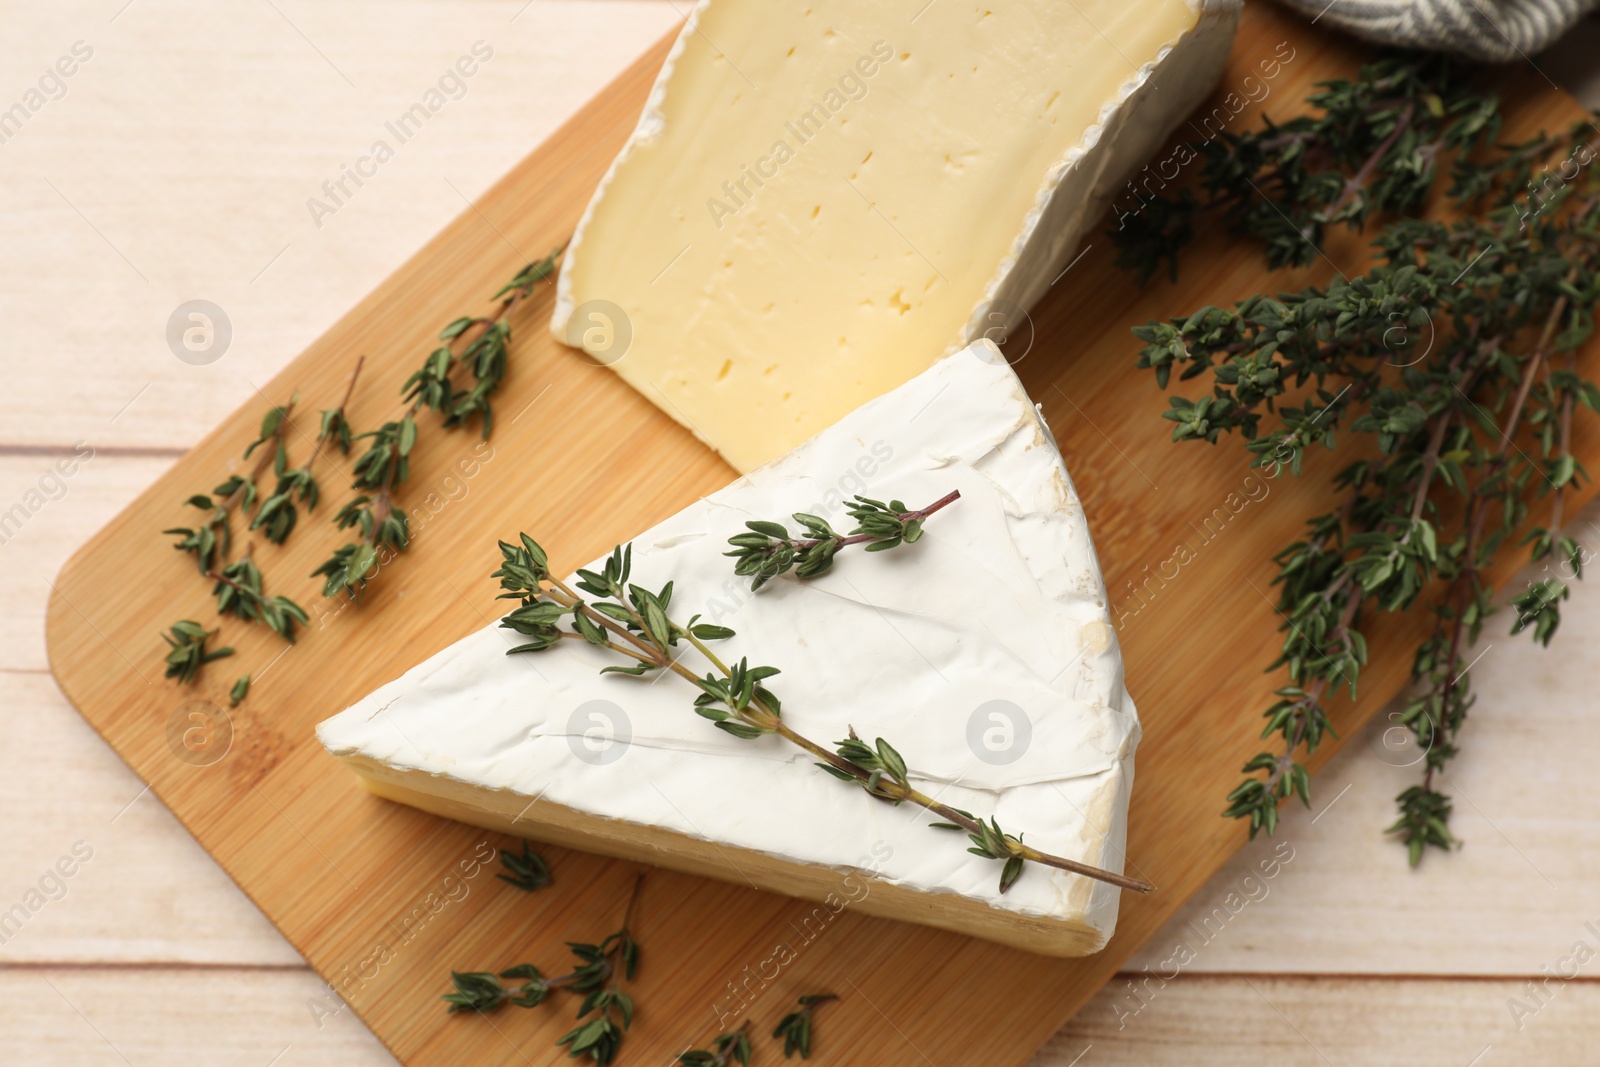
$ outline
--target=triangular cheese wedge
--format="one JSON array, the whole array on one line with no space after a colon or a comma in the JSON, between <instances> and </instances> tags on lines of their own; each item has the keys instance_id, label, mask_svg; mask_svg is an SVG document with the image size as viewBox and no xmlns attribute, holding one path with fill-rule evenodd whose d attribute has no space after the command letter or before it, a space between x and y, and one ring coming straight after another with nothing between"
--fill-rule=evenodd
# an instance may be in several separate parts
<instances>
[{"instance_id":1,"label":"triangular cheese wedge","mask_svg":"<svg viewBox=\"0 0 1600 1067\"><path fill-rule=\"evenodd\" d=\"M673 608L737 630L719 649L783 671L767 684L781 697L784 719L804 736L830 746L850 731L891 740L909 764L913 784L944 803L988 817L1045 852L1120 872L1138 723L1128 694L1088 526L1056 445L1016 376L992 344L980 340L779 458L633 539L633 580L650 588L674 581ZM967 854L964 834L931 828L926 810L884 803L820 770L806 753L773 736L741 741L719 731L691 709L695 690L680 678L636 679L598 673L616 658L579 642L507 657L520 636L493 625L451 646L319 727L320 740L380 795L499 831L679 869L875 914L938 926L1049 954L1079 955L1100 949L1115 926L1118 888L1033 863L1007 893L998 893L999 862ZM776 579L753 596L722 553L747 521L814 512L849 530L842 505L853 493L925 506L955 489L961 498L929 519L923 539L885 553L841 552L830 572L811 580Z\"/></svg>"},{"instance_id":2,"label":"triangular cheese wedge","mask_svg":"<svg viewBox=\"0 0 1600 1067\"><path fill-rule=\"evenodd\" d=\"M700 0L665 63L637 127L594 195L565 255L552 322L554 335L605 363L742 471L783 454L869 399L883 394L974 339L1027 328L1024 313L1054 283L1114 197L1119 215L1137 209L1176 175L1175 157L1151 157L1220 79L1238 19L1240 0L913 0L898 4L852 0ZM1230 112L1197 116L1196 135L1214 137Z\"/></svg>"}]
</instances>

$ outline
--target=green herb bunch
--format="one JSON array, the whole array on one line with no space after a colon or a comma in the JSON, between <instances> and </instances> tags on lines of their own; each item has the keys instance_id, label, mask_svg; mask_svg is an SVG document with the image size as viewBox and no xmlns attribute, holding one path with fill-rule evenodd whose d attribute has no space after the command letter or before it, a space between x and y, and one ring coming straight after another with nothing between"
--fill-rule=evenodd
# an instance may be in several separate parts
<instances>
[{"instance_id":1,"label":"green herb bunch","mask_svg":"<svg viewBox=\"0 0 1600 1067\"><path fill-rule=\"evenodd\" d=\"M271 543L282 545L297 526L299 504L313 510L320 496L312 465L325 444L348 452L351 438L345 411L362 368L363 358L357 363L338 408L321 411L321 429L303 466L290 469L286 437L298 394L284 404L271 407L262 418L257 436L242 454L247 461L260 450L252 467L246 473L232 475L210 493L191 496L185 503L202 511L200 526L168 529L162 532L179 537L174 547L195 556L202 575L212 581L219 616L231 614L246 621L261 623L292 644L296 625L305 625L309 616L293 599L279 595L268 597L263 593L263 578L249 544L238 559L227 560L233 544L231 517L235 510L245 517L260 500L248 529L260 529ZM232 648L208 655L203 653L203 642L211 635L193 621L181 620L172 627L179 640L163 635L169 646L167 674L186 684L193 681L204 662L232 652ZM275 491L262 500L256 482L270 463L277 479ZM245 674L230 690L231 705L237 706L249 692L250 676Z\"/></svg>"},{"instance_id":2,"label":"green herb bunch","mask_svg":"<svg viewBox=\"0 0 1600 1067\"><path fill-rule=\"evenodd\" d=\"M1600 186L1581 132L1498 146L1499 104L1439 59L1385 59L1311 97L1322 114L1230 138L1236 159L1203 148L1205 201L1182 192L1152 206L1150 225L1220 206L1229 227L1263 240L1269 265L1309 262L1327 225L1384 222L1371 241L1377 262L1361 275L1139 326L1139 366L1153 370L1160 387L1195 381L1202 393L1169 397L1174 440L1216 443L1226 434L1240 437L1256 468L1300 477L1310 456L1341 444L1353 456L1331 474L1340 501L1275 557L1284 642L1271 668L1287 671L1261 735L1277 742L1248 761L1224 813L1273 833L1280 801L1296 794L1309 805L1309 775L1298 759L1331 732L1327 703L1338 689L1354 694L1369 653L1365 632L1376 614L1420 609L1433 614L1433 628L1412 652L1412 690L1399 716L1421 751L1422 778L1398 796L1399 818L1390 828L1417 864L1428 847L1451 848L1450 799L1438 786L1472 702L1468 652L1505 593L1487 575L1492 564L1521 547L1546 575L1508 598L1514 625L1544 645L1555 633L1570 580L1582 576L1582 551L1561 529L1569 493L1589 478L1570 448L1576 416L1600 410L1600 388L1578 372L1575 352L1592 334L1600 244ZM1124 264L1147 276L1153 270L1149 234L1134 229L1120 239ZM1447 168L1452 223L1414 218Z\"/></svg>"},{"instance_id":3,"label":"green herb bunch","mask_svg":"<svg viewBox=\"0 0 1600 1067\"><path fill-rule=\"evenodd\" d=\"M410 458L418 437L417 413L426 407L438 411L446 428L479 419L485 439L492 430L491 396L505 378L510 333L509 314L553 273L564 245L541 260L528 264L491 298L500 302L493 316L457 318L440 333L441 343L400 389L408 409L373 430L356 434L346 413L366 357L358 358L339 406L321 411L319 431L303 464L291 467L286 435L297 398L268 410L243 459L255 461L246 472L230 476L211 492L192 495L185 503L202 513L195 526L168 528L178 550L193 555L202 574L213 581L219 612L262 623L292 643L296 624L306 624L308 614L290 598L262 594L262 575L248 548L239 559L229 560L233 543L232 515L239 513L272 544L284 544L299 524L300 510L314 511L322 494L313 466L326 447L348 455L357 440L365 443L352 468L352 487L358 491L333 517L337 529L358 531L359 539L341 544L312 574L324 578L324 594L356 597L388 555L405 550L411 538L405 511L394 503L397 490L410 476ZM194 651L205 639L188 631L199 625L180 619L167 640L169 675L191 683L209 657ZM270 464L275 480L273 491L263 498L257 483ZM236 705L248 693L248 678L238 681L229 694Z\"/></svg>"},{"instance_id":4,"label":"green herb bunch","mask_svg":"<svg viewBox=\"0 0 1600 1067\"><path fill-rule=\"evenodd\" d=\"M1423 206L1444 162L1495 140L1501 128L1497 97L1475 88L1472 69L1452 57L1403 54L1379 59L1354 79L1325 82L1307 100L1317 112L1277 124L1264 117L1262 129L1237 133L1225 130L1209 140L1188 145L1189 159L1199 158L1199 192L1184 186L1142 202L1138 209L1123 214L1114 233L1119 263L1147 282L1165 265L1175 279L1180 251L1193 241L1198 224L1207 216L1220 216L1228 231L1259 239L1270 267L1303 266L1315 260L1331 225L1359 228L1373 216L1414 214ZM1471 169L1455 176L1457 190L1470 195L1481 176Z\"/></svg>"}]
</instances>

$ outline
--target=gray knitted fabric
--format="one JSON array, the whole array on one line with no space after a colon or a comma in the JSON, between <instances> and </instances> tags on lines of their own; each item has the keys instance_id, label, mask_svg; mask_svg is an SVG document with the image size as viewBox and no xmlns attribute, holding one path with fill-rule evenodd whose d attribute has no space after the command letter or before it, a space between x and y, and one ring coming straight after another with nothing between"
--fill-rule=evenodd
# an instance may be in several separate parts
<instances>
[{"instance_id":1,"label":"gray knitted fabric","mask_svg":"<svg viewBox=\"0 0 1600 1067\"><path fill-rule=\"evenodd\" d=\"M1317 25L1333 25L1377 43L1453 53L1482 61L1503 62L1526 58L1546 48L1595 7L1600 0L1331 0L1280 0L1317 21Z\"/></svg>"}]
</instances>

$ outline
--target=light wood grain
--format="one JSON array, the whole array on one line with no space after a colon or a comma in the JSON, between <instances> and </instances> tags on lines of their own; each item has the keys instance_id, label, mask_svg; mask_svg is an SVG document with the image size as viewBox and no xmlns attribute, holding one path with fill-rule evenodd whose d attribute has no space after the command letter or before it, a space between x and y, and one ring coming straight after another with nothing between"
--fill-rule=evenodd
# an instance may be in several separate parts
<instances>
[{"instance_id":1,"label":"light wood grain","mask_svg":"<svg viewBox=\"0 0 1600 1067\"><path fill-rule=\"evenodd\" d=\"M1142 989L1143 1003L1121 975L1100 993L1049 1043L1031 1067L1143 1067L1166 1064L1272 1064L1276 1067L1326 1067L1330 1064L1360 1064L1364 1067L1500 1067L1515 1064L1591 1065L1600 1042L1600 985L1590 977L1551 983L1538 1013L1513 1015L1508 1000L1534 1006L1524 982L1306 978L1266 975L1188 977Z\"/></svg>"},{"instance_id":2,"label":"light wood grain","mask_svg":"<svg viewBox=\"0 0 1600 1067\"><path fill-rule=\"evenodd\" d=\"M1100 994L1029 1063L1029 1067L1163 1067L1167 1064L1226 1067L1247 1063L1318 1067L1331 1063L1405 1067L1485 1067L1525 1063L1586 1065L1600 1039L1600 984L1588 979L1550 985L1545 1007L1515 1023L1507 1001L1534 1005L1524 982L1397 979L1310 979L1269 975L1187 977L1148 991L1137 1014L1116 1012L1120 1000L1137 1005L1120 978ZM0 972L0 1031L8 1035L7 1061L37 1067L123 1067L128 1064L190 1062L242 1067L379 1067L393 1060L349 1014L322 1017L311 1009L324 995L320 981L307 970L144 967L133 982L123 969L37 967ZM953 1063L932 1050L930 1060L938 1064ZM914 1057L880 1062L926 1062ZM819 1044L830 1036L819 1028Z\"/></svg>"},{"instance_id":3,"label":"light wood grain","mask_svg":"<svg viewBox=\"0 0 1600 1067\"><path fill-rule=\"evenodd\" d=\"M133 972L112 968L33 967L0 971L0 1032L6 1033L6 1062L36 1067L120 1067L149 1064L191 1063L219 1067L309 1067L321 1064L342 1067L392 1067L395 1061L350 1014L320 1015L311 1008L326 996L321 981L307 969L170 968L150 967Z\"/></svg>"},{"instance_id":4,"label":"light wood grain","mask_svg":"<svg viewBox=\"0 0 1600 1067\"><path fill-rule=\"evenodd\" d=\"M303 962L142 783L70 708L46 673L0 673L0 722L9 741L0 751L0 810L6 815L6 833L0 845L0 963L172 963L301 966ZM17 925L6 920L6 913L35 890L46 901ZM49 874L76 844L91 855L66 878Z\"/></svg>"},{"instance_id":5,"label":"light wood grain","mask_svg":"<svg viewBox=\"0 0 1600 1067\"><path fill-rule=\"evenodd\" d=\"M48 667L43 630L40 624L55 576L90 527L103 524L125 508L145 487L174 461L170 456L121 457L90 451L86 457L68 446L0 458L0 550L7 565L0 567L0 670L45 671ZM110 655L137 657L141 652L125 641L105 646Z\"/></svg>"},{"instance_id":6,"label":"light wood grain","mask_svg":"<svg viewBox=\"0 0 1600 1067\"><path fill-rule=\"evenodd\" d=\"M53 394L62 376L92 363L95 374L74 374L73 404L61 411L23 403L7 407L2 435L7 443L66 445L83 438L98 447L187 448L268 380L595 93L680 18L663 0L464 0L452 3L369 0L217 4L162 0L72 0L48 5L10 5L0 43L1 97L8 108L76 40L95 51L52 100L0 149L0 193L7 208L7 240L0 243L0 308L7 320L8 379L17 397ZM194 367L175 360L163 337L174 307L196 297L218 303L233 321L234 344L215 364ZM449 103L403 146L384 129L480 39L495 52ZM319 226L306 204L381 137L396 155Z\"/></svg>"},{"instance_id":7,"label":"light wood grain","mask_svg":"<svg viewBox=\"0 0 1600 1067\"><path fill-rule=\"evenodd\" d=\"M1279 839L1292 843L1296 855L1270 883L1259 878L1259 865L1275 846L1264 838L1243 849L1130 963L1155 968L1182 942L1198 949L1193 971L1289 971L1301 973L1531 975L1566 950L1588 922L1600 922L1600 803L1587 786L1600 743L1600 718L1594 715L1594 671L1583 664L1600 644L1600 588L1579 584L1551 649L1535 648L1525 634L1509 636L1510 612L1491 621L1477 647L1473 681L1478 700L1460 737L1464 755L1452 764L1442 787L1455 798L1454 831L1466 842L1458 853L1429 855L1419 870L1408 869L1393 841L1380 832L1393 818L1393 798L1419 778L1411 751L1394 752L1384 744L1392 707L1378 716L1320 774L1312 811L1296 805L1280 826ZM1581 542L1594 547L1600 508L1592 506L1568 528ZM1240 899L1253 896L1234 921L1218 922ZM1514 585L1541 576L1528 571ZM1204 931L1226 929L1212 939Z\"/></svg>"},{"instance_id":8,"label":"light wood grain","mask_svg":"<svg viewBox=\"0 0 1600 1067\"><path fill-rule=\"evenodd\" d=\"M1316 828L1319 866L1287 867L1271 898L1247 913L1251 924L1232 925L1228 937L1209 947L1194 969L1221 965L1237 949L1264 969L1421 971L1412 962L1433 962L1443 972L1455 967L1480 972L1486 965L1479 953L1489 953L1491 972L1522 962L1529 971L1547 961L1543 945L1560 943L1545 934L1561 932L1554 912L1537 897L1525 923L1523 908L1507 909L1507 878L1487 864L1467 863L1491 837L1488 829L1469 828L1469 848L1448 865L1434 862L1417 876L1407 875L1385 848L1373 857L1373 829L1386 813L1387 795L1367 796L1370 810L1357 817L1342 809L1369 789L1389 790L1387 782L1362 780ZM176 952L187 957L205 956L208 938L229 936L228 924L246 924L256 913L148 794L116 826L130 841L125 865L116 869L115 879L134 878L128 892L91 897L76 889L58 906L59 924L32 924L29 935L7 947L40 954L107 951L116 959ZM82 301L77 285L36 285L45 274L37 265L44 261L56 274L73 271L73 260L58 256L65 235L59 227L43 225L27 199L12 195L20 184L37 181L40 155L23 166L0 166L0 186L8 191L8 201L25 209L9 216L20 224L19 239L3 248L17 257L7 265L8 284L0 295L8 312L27 310L28 315L11 316L32 350L49 341L74 368L88 369L79 386L91 395L101 379L125 366L122 350L108 346L107 339L152 330L148 316L134 316L104 337L77 324L65 339L57 336L47 322L31 335L40 309L66 316ZM114 762L74 718L70 720L78 729L38 735L51 754L69 757L58 763L27 759L13 747L0 752L0 766L11 780L30 771L53 792L56 803L46 809L30 805L30 819L7 819L7 833L0 845L0 869L20 874L32 868L11 862L13 854L30 858L49 855L57 830L70 827L67 822L51 822L48 817L85 823L99 817L105 794L97 788L104 778L115 786ZM94 103L95 114L80 131L93 134L124 107L120 100L140 100L140 87L148 81L138 64L183 63L196 83L213 83L256 68L284 69L288 50L305 46L294 37L276 46L266 43L242 56L211 52L186 35L192 26L201 25L190 5L139 2L139 7L154 12L138 40L139 51L126 50L112 92ZM302 340L317 333L333 320L342 304L321 304L323 293L346 282L348 273L367 279L351 289L346 302L373 285L396 257L395 251L377 252L391 236L387 220L376 211L361 214L362 199L334 222L350 220L349 247L317 245L287 278L291 281L289 299L270 305L269 327L300 331ZM155 404L147 437L113 438L128 442L149 441L162 448L185 443L244 395L248 385L211 376L202 388L195 388L196 370L179 364L163 353L147 365L154 383L118 422L135 419L174 382L180 402ZM166 1061L168 1049L183 1049L187 1057L212 1062L205 1052L210 1046L191 1041L196 1029L183 1018L164 1013L145 993L150 984L141 970L102 971L93 987L98 1008L117 1014L125 1004L150 1034L148 1060ZM187 987L189 997L208 997L227 1006L229 1028L257 1033L263 1048L290 1031L292 1023L260 991L250 973L209 972ZM70 517L91 500L88 494L76 494L54 505L66 518L35 546L11 544L0 550L0 581L19 569L31 574L52 574L63 537L76 540L105 518L101 507ZM1540 766L1539 778L1553 795L1570 795L1586 782L1581 757L1568 750L1552 763L1549 751L1515 762L1487 745L1473 747L1469 766L1491 779L1528 779L1527 767ZM69 42L84 17L108 18L106 5L53 5L27 9L29 32L0 34L0 46L25 69L36 57L46 62L56 53L38 42L51 40L55 21ZM212 254L229 240L213 226L196 230L190 213L155 229L131 228L158 252L157 269L182 269L183 261ZM1164 1044L1139 1044L1137 1063L1233 1062L1267 1057L1263 1048L1223 1044L1215 1057L1189 1039L1223 1040L1196 1020L1187 1033L1171 1034ZM416 47L417 27L449 29L459 7L418 2L384 12L393 21L398 10L408 31L384 36L380 46L352 35L349 48L371 48L401 59L427 49ZM1330 900L1342 902L1345 911L1380 923L1377 941L1321 936L1312 924L1295 921L1297 895L1309 889L1321 908ZM452 209L450 203L428 199L422 176L411 174L394 178L403 189L384 209L419 241ZM333 109L311 109L295 125L269 130L275 150L266 162L275 165L283 145L313 144L317 138L335 140L366 128ZM562 46L580 37L584 47L555 47L555 37L545 55L550 63L563 62L563 78L578 81L600 69L607 40L575 19ZM49 1032L44 1013L11 1012L0 1021L0 1031L21 1062L45 1062L41 1037ZM1509 737L1526 703L1539 699L1540 689L1520 690L1515 662L1504 669L1506 704L1479 704L1471 730L1480 729L1496 712ZM252 222L260 191L218 187L213 195L225 204L212 209L234 229ZM298 341L274 349L239 352L239 363L223 363L260 383L302 342ZM506 160L513 158L529 143L516 129L493 130L471 117L461 119L475 138L498 142ZM39 596L19 583L7 588L0 612L20 623L38 611ZM1373 988L1352 1012L1356 1019L1389 1003L1411 1003L1410 983ZM148 131L173 157L197 148L187 127L175 118L174 123ZM237 937L230 944L242 953L281 959L292 951L265 932L261 938ZM557 7L574 13L585 7L610 6L630 13L610 24L626 32L629 19L642 24L648 4L572 4L537 4L534 13ZM135 297L134 287L122 288L102 277L100 310L115 316ZM17 706L24 714L43 716L70 715L61 699L46 691L36 704L30 695ZM348 1052L322 1055L302 1044L284 1062L389 1062L381 1058L354 1060ZM53 420L33 423L49 444L71 445L78 427ZM157 908L161 895L187 884L214 887L175 908ZM1566 730L1580 730L1594 721L1586 708L1557 700L1550 704L1567 717ZM153 462L122 473L129 493L140 487L166 461L158 455ZM1328 768L1321 783L1326 799L1344 761L1361 759L1362 738L1356 738L1350 751ZM1392 914L1393 902L1408 892L1446 905ZM0 433L0 450L15 442L8 431L32 414L9 406ZM227 172L227 154L219 152L206 156L205 165L214 175ZM1593 821L1593 813L1568 807L1565 818L1576 828ZM1535 781L1513 800L1537 806L1541 784ZM1304 834L1306 819L1291 814L1286 832L1298 842ZM109 188L118 184L118 175L84 174L85 182ZM1497 676L1493 653L1480 673L1479 686L1488 686ZM217 916L218 923L192 923L196 902ZM1064 1065L1076 1057L1078 1050L1054 1052L1040 1061ZM109 403L83 408L104 422L117 412ZM1351 1061L1367 1062L1375 1045L1348 1049ZM193 101L169 101L165 107L176 117L193 108ZM472 5L473 11L496 9L507 17L520 4ZM89 261L112 256L103 245L80 253ZM344 4L365 18L378 12L373 4ZM537 94L542 106L562 97L560 87ZM14 676L0 672L0 686L9 696L17 683ZM1569 629L1582 609L1582 590L1567 617ZM82 922L96 933L79 941L72 927ZM153 930L144 948L134 943L134 931ZM133 821L139 811L149 810L152 829ZM77 147L73 139L59 144L63 160ZM1212 884L1218 888L1231 883L1230 866ZM18 140L0 159L9 163L17 158ZM259 288L280 275L271 270L256 283ZM1571 1027L1551 1010L1551 1026ZM19 20L21 10L13 8L7 17L8 26ZM634 35L641 45L655 33L653 29ZM93 1062L67 1054L54 1062ZM1577 647L1570 639L1558 642L1568 654ZM16 808L10 801L20 790L0 806L8 815ZM1158 947L1174 924L1151 940ZM102 448L107 463L123 461ZM432 153L427 143L417 142L418 153ZM657 7L663 25L673 16ZM1403 924L1403 939L1388 935ZM15 604L16 589L23 589L24 602ZM257 104L256 115L267 115L269 107ZM278 314L279 306L297 309L289 315ZM1103 1046L1082 1062L1094 1063ZM33 566L35 561L51 561L49 568ZM412 200L419 204L415 217L409 212ZM1237 986L1235 996L1246 996L1248 989ZM0 462L0 479L6 479L6 465ZM1506 914L1517 914L1518 922L1506 922ZM216 1026L206 1031L220 1041ZM1220 1009L1225 1012L1233 1005L1225 999ZM128 943L113 943L119 932ZM191 426L187 439L179 430ZM295 5L283 5L298 15Z\"/></svg>"}]
</instances>

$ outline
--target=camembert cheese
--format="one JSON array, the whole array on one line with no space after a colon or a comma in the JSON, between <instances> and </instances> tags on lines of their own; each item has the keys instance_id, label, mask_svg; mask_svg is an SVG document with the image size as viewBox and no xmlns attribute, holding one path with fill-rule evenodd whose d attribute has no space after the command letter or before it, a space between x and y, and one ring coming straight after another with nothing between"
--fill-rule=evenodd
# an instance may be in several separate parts
<instances>
[{"instance_id":1,"label":"camembert cheese","mask_svg":"<svg viewBox=\"0 0 1600 1067\"><path fill-rule=\"evenodd\" d=\"M608 365L743 471L779 455L978 336L996 339L1050 288L1110 199L1216 83L1238 18L1239 0L910 0L904 2L700 0L670 53L635 131L595 193L566 253L552 325L556 336Z\"/></svg>"},{"instance_id":2,"label":"camembert cheese","mask_svg":"<svg viewBox=\"0 0 1600 1067\"><path fill-rule=\"evenodd\" d=\"M785 720L804 736L829 745L849 733L888 738L906 759L914 786L948 804L987 817L1046 852L1120 873L1138 728L1088 527L1056 444L1011 368L992 343L980 340L857 410L775 462L761 467L633 539L633 579L650 588L674 581L673 608L735 629L721 649L783 671L766 683L781 697ZM504 654L522 638L493 625L453 645L318 727L321 741L379 795L499 831L698 873L873 914L942 927L1048 954L1079 955L1099 950L1115 927L1119 889L1095 880L1032 863L1007 893L998 893L999 862L967 854L964 835L932 828L922 808L886 804L818 769L811 757L774 736L740 741L694 714L692 688L676 677L643 680L598 673L611 656L574 640L540 653ZM843 505L854 493L923 507L955 489L961 498L929 519L922 539L886 553L842 552L829 573L803 582L786 575L752 595L722 553L745 522L811 511L848 531Z\"/></svg>"}]
</instances>

